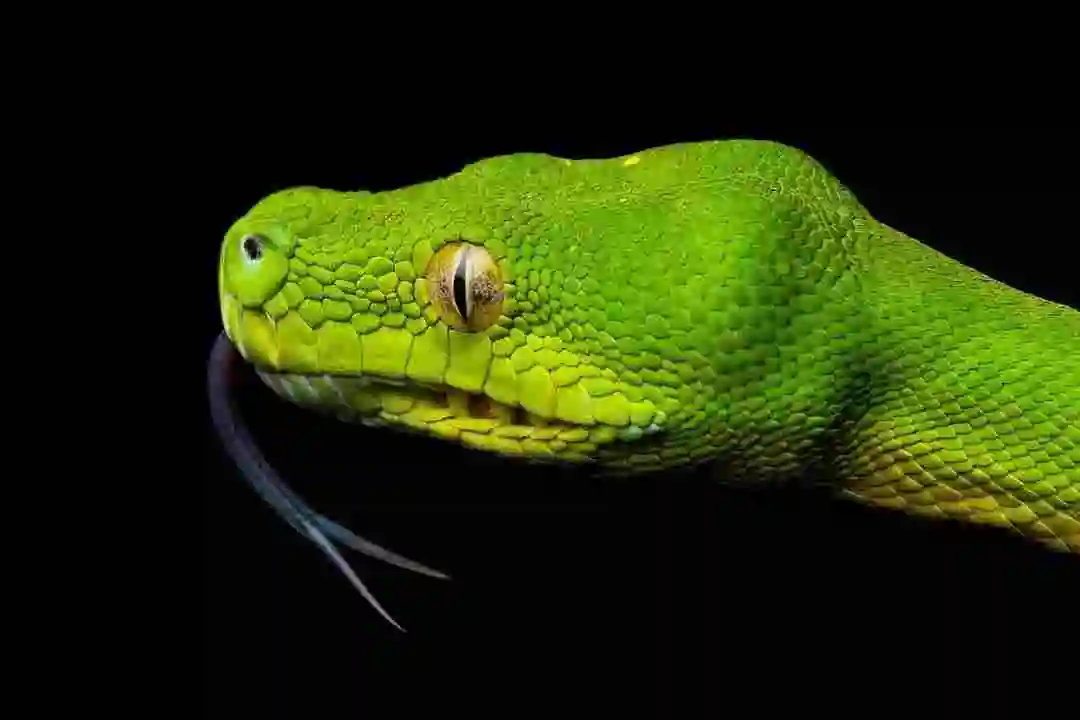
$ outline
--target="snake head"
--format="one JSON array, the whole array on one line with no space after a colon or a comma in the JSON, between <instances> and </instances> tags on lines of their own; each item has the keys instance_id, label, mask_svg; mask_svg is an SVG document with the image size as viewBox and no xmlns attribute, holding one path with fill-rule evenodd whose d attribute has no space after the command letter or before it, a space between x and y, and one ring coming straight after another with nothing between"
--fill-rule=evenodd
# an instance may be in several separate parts
<instances>
[{"instance_id":1,"label":"snake head","mask_svg":"<svg viewBox=\"0 0 1080 720\"><path fill-rule=\"evenodd\" d=\"M227 231L221 248L219 287L223 320L229 338L275 392L295 403L369 425L415 431L491 452L543 461L593 462L626 443L638 446L664 426L662 398L621 379L604 354L603 339L567 321L580 313L571 307L583 291L581 279L529 256L527 225L536 218L518 208L449 210L436 195L419 186L377 195L298 188L279 192L261 201Z\"/></svg>"}]
</instances>

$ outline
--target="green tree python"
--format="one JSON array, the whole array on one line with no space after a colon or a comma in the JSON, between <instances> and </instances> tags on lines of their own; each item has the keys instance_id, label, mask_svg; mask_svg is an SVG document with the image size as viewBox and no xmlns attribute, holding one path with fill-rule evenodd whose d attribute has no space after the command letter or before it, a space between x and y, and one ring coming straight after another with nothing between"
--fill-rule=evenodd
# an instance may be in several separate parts
<instances>
[{"instance_id":1,"label":"green tree python","mask_svg":"<svg viewBox=\"0 0 1080 720\"><path fill-rule=\"evenodd\" d=\"M223 331L211 354L211 410L226 447L256 489L288 523L320 547L379 612L395 625L338 552L334 543L437 578L446 576L369 542L311 509L279 478L258 450L229 399L225 370L238 351L271 389L293 403L349 421L425 434L526 461L585 464L602 472L624 475L710 463L719 478L761 486L815 476L841 496L930 518L999 526L1048 549L1080 554L1080 312L1005 285L876 220L824 165L797 149L765 140L678 143L619 157L571 160L535 152L487 158L440 179L378 193L297 187L269 194L232 225L221 244L218 279Z\"/></svg>"}]
</instances>

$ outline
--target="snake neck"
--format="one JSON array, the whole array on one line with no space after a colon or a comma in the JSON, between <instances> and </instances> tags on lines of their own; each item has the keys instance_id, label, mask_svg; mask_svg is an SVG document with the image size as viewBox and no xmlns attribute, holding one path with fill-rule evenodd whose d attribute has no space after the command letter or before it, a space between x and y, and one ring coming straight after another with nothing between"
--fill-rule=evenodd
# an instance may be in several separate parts
<instances>
[{"instance_id":1,"label":"snake neck","mask_svg":"<svg viewBox=\"0 0 1080 720\"><path fill-rule=\"evenodd\" d=\"M862 501L934 518L951 518L1003 527L1060 550L1080 551L1080 313L1005 286L890 228L868 220L862 228L866 280L863 289L872 337L860 362L872 380L858 402L861 411L843 455L844 493Z\"/></svg>"}]
</instances>

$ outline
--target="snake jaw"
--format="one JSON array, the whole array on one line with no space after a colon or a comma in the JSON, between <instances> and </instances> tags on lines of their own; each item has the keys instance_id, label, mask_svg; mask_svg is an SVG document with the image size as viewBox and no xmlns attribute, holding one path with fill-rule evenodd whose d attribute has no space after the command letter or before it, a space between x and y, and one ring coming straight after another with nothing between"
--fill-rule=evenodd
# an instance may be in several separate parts
<instances>
[{"instance_id":1,"label":"snake jaw","mask_svg":"<svg viewBox=\"0 0 1080 720\"><path fill-rule=\"evenodd\" d=\"M369 375L313 375L260 370L259 375L265 384L280 396L297 405L332 414L340 419L375 427L392 426L451 441L481 450L539 461L594 462L599 448L608 443L633 440L661 431L655 422L645 427L630 425L622 427L599 423L586 426L535 414L516 404L504 404L484 394L470 392L450 385L419 382L408 379Z\"/></svg>"},{"instance_id":2,"label":"snake jaw","mask_svg":"<svg viewBox=\"0 0 1080 720\"><path fill-rule=\"evenodd\" d=\"M358 335L345 323L308 323L299 312L290 310L279 318L271 306L244 307L232 293L222 292L222 312L226 335L242 356L276 394L300 406L366 425L411 430L488 452L543 462L552 461L654 465L660 462L652 443L641 441L663 431L668 416L650 399L635 397L613 376L598 377L598 368L588 367L585 357L565 349L556 364L533 363L527 370L508 369L509 360L490 351L471 357L468 343L455 355L453 336L438 340L441 331L431 329L418 336L399 328L383 328ZM566 378L564 368L593 370ZM494 382L497 361L504 363Z\"/></svg>"},{"instance_id":3,"label":"snake jaw","mask_svg":"<svg viewBox=\"0 0 1080 720\"><path fill-rule=\"evenodd\" d=\"M443 372L444 382L434 380L439 362L429 362L422 372L411 372L412 345L406 350L395 333L388 331L384 339L400 356L400 363L387 361L386 353L372 370L354 354L332 354L325 363L341 369L320 373L321 355L310 353L319 344L300 331L300 317L292 313L277 321L268 309L241 308L234 297L225 293L222 304L227 335L243 357L275 393L294 404L368 426L393 427L459 443L482 451L542 462L594 463L602 460L618 443L636 443L663 430L667 415L646 400L632 401L618 389L594 397L581 385L565 396L566 388L549 376L540 386L548 385L550 394L516 402L504 402L474 388L455 387L451 371ZM307 338L306 343L286 339L291 331ZM524 390L503 385L503 391L511 397ZM653 462L656 454L642 446L646 462ZM628 453L616 451L612 455L626 458ZM475 372L467 380L475 383ZM549 408L537 413L537 406Z\"/></svg>"}]
</instances>

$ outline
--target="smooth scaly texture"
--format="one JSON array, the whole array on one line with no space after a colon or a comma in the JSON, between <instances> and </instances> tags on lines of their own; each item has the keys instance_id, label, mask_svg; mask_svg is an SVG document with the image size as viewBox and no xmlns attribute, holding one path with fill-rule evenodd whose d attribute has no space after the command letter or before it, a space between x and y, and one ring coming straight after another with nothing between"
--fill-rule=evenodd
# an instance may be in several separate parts
<instances>
[{"instance_id":1,"label":"smooth scaly texture","mask_svg":"<svg viewBox=\"0 0 1080 720\"><path fill-rule=\"evenodd\" d=\"M1006 527L1055 549L1080 552L1080 313L1007 287L874 220L850 192L813 159L793 148L766 141L734 140L674 145L603 160L569 160L531 153L489 158L439 180L377 194L297 188L267 196L229 230L221 250L219 281L225 332L270 387L293 402L370 424L419 431L484 450L532 459L590 463L620 473L710 461L728 481L770 483L811 475L833 484L838 494L922 515ZM501 318L480 332L453 331L434 299L427 269L434 252L454 241L485 247L506 281ZM263 243L255 256L245 251L244 238L254 234Z\"/></svg>"}]
</instances>

